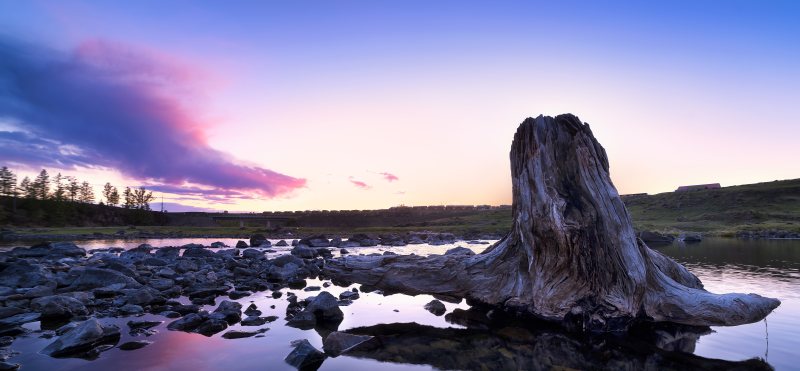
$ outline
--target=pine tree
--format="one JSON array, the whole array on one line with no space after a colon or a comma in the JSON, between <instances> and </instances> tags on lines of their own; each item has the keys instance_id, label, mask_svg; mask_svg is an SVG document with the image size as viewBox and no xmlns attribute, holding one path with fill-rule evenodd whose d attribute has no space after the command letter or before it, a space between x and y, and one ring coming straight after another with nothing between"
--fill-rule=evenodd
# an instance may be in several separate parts
<instances>
[{"instance_id":1,"label":"pine tree","mask_svg":"<svg viewBox=\"0 0 800 371\"><path fill-rule=\"evenodd\" d=\"M10 170L4 166L0 171L0 195L12 197L16 195L16 175Z\"/></svg>"},{"instance_id":2,"label":"pine tree","mask_svg":"<svg viewBox=\"0 0 800 371\"><path fill-rule=\"evenodd\" d=\"M19 189L22 194L25 198L31 199L36 198L36 192L35 188L31 182L29 178L30 177L25 176L22 180L19 186Z\"/></svg>"},{"instance_id":3,"label":"pine tree","mask_svg":"<svg viewBox=\"0 0 800 371\"><path fill-rule=\"evenodd\" d=\"M48 198L50 185L49 176L46 170L42 169L40 173L35 179L32 185L34 189L34 198L44 200Z\"/></svg>"},{"instance_id":4,"label":"pine tree","mask_svg":"<svg viewBox=\"0 0 800 371\"><path fill-rule=\"evenodd\" d=\"M94 193L92 188L90 184L86 181L83 181L80 187L80 202L85 203L93 203L94 201Z\"/></svg>"},{"instance_id":5,"label":"pine tree","mask_svg":"<svg viewBox=\"0 0 800 371\"><path fill-rule=\"evenodd\" d=\"M118 191L116 187L112 187L111 192L108 198L108 203L112 206L116 206L119 202L120 196Z\"/></svg>"},{"instance_id":6,"label":"pine tree","mask_svg":"<svg viewBox=\"0 0 800 371\"><path fill-rule=\"evenodd\" d=\"M75 177L70 176L66 177L68 182L67 189L68 194L70 202L74 202L78 199L80 192L80 185Z\"/></svg>"},{"instance_id":7,"label":"pine tree","mask_svg":"<svg viewBox=\"0 0 800 371\"><path fill-rule=\"evenodd\" d=\"M103 189L102 194L106 201L106 204L111 205L111 201L110 200L113 186L108 182L104 185Z\"/></svg>"},{"instance_id":8,"label":"pine tree","mask_svg":"<svg viewBox=\"0 0 800 371\"><path fill-rule=\"evenodd\" d=\"M66 189L63 183L64 178L59 171L53 180L54 189L52 194L52 198L57 201L64 201L66 194Z\"/></svg>"}]
</instances>

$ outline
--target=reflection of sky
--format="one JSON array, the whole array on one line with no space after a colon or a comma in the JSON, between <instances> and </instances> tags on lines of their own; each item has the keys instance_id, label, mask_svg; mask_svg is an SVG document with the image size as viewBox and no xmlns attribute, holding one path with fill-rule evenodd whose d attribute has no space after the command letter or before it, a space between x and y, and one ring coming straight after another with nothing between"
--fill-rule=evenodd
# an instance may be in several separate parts
<instances>
[{"instance_id":1,"label":"reflection of sky","mask_svg":"<svg viewBox=\"0 0 800 371\"><path fill-rule=\"evenodd\" d=\"M572 112L589 122L609 153L614 179L621 193L667 191L684 184L719 182L726 185L797 177L795 164L799 92L798 2L789 1L755 2L702 2L686 0L660 3L621 1L613 4L588 1L483 3L479 2L302 2L114 2L0 2L2 37L70 51L87 41L101 39L131 52L158 56L200 81L191 91L183 123L201 124L210 146L248 163L307 181L292 197L269 201L238 199L232 204L200 194L205 203L182 198L183 203L230 209L364 209L406 204L493 204L510 203L507 149L516 126L525 116ZM123 174L95 169L77 172L94 183L139 184L141 173L131 164L109 164ZM177 77L165 92L184 89ZM352 185L350 176L370 186L368 190ZM382 178L387 171L400 179L391 183ZM99 137L85 146L105 142ZM193 170L175 166L176 172Z\"/></svg>"}]
</instances>

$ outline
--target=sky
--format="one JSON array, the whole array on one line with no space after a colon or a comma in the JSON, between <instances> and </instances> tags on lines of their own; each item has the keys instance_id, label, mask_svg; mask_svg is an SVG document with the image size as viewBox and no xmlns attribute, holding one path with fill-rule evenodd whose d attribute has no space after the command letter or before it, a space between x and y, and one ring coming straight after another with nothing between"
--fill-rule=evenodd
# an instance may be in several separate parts
<instances>
[{"instance_id":1,"label":"sky","mask_svg":"<svg viewBox=\"0 0 800 371\"><path fill-rule=\"evenodd\" d=\"M145 185L174 210L266 211L275 210L373 209L404 205L511 204L511 186L508 154L515 129L527 117L573 113L589 124L610 158L611 176L620 193L665 193L682 185L717 182L725 186L800 177L800 21L800 2L792 1L435 1L34 1L0 0L0 164L29 177L44 168L90 181L98 191L106 181L121 187Z\"/></svg>"}]
</instances>

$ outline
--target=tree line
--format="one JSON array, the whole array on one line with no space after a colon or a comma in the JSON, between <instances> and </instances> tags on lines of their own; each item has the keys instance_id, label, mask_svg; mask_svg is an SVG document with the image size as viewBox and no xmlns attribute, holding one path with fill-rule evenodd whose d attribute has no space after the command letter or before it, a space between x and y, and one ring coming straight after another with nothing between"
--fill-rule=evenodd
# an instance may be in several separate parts
<instances>
[{"instance_id":1,"label":"tree line","mask_svg":"<svg viewBox=\"0 0 800 371\"><path fill-rule=\"evenodd\" d=\"M17 184L17 175L4 165L0 171L0 196L40 200L49 200L61 202L75 202L91 204L95 202L95 193L90 183L86 181L81 182L73 176L63 176L60 172L52 178L44 168L33 180L26 176ZM137 188L125 187L122 196L117 188L108 182L103 187L102 194L105 204L102 200L98 203L113 206L118 206L128 209L150 210L150 203L154 198L153 194L143 186Z\"/></svg>"}]
</instances>

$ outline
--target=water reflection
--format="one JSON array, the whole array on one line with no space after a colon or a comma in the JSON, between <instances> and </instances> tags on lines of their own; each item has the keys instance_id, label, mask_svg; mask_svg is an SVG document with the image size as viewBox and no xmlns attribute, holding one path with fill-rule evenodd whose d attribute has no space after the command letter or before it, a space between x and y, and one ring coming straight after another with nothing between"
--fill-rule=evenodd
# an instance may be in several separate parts
<instances>
[{"instance_id":1,"label":"water reflection","mask_svg":"<svg viewBox=\"0 0 800 371\"><path fill-rule=\"evenodd\" d=\"M754 359L736 362L699 357L687 352L692 350L699 337L709 332L709 328L671 328L651 329L645 334L641 333L636 336L616 337L607 335L589 336L572 334L552 328L534 328L517 324L479 329L440 328L412 323L394 323L352 329L347 331L354 334L375 336L378 341L370 344L366 349L357 348L347 353L349 357L374 359L383 362L428 365L438 369L479 370L539 370L598 369L621 370L684 370L688 369L771 370L771 366L762 360Z\"/></svg>"}]
</instances>

